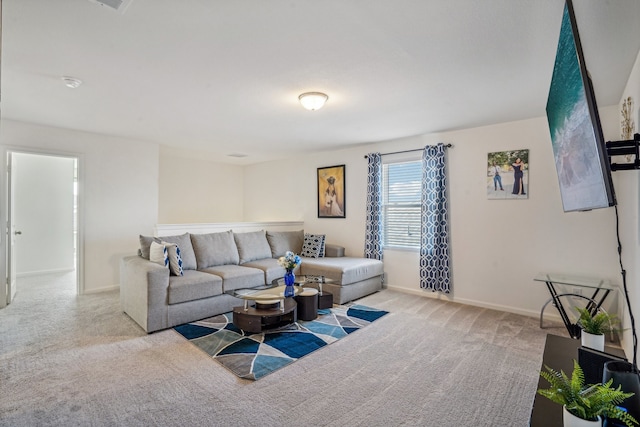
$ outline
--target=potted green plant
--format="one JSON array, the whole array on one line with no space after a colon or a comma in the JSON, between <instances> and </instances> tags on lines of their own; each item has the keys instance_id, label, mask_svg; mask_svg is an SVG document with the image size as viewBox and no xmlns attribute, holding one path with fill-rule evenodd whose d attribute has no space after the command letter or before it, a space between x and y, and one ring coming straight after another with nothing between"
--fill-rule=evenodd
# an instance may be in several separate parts
<instances>
[{"instance_id":1,"label":"potted green plant","mask_svg":"<svg viewBox=\"0 0 640 427\"><path fill-rule=\"evenodd\" d=\"M605 333L612 331L617 324L618 321L615 315L611 315L606 312L601 310L594 315L591 311L585 308L581 308L577 307L576 309L580 315L577 324L582 328L581 337L582 346L593 348L600 351L604 351L605 339Z\"/></svg>"},{"instance_id":2,"label":"potted green plant","mask_svg":"<svg viewBox=\"0 0 640 427\"><path fill-rule=\"evenodd\" d=\"M632 427L638 424L637 420L628 413L617 406L627 398L634 394L622 392L620 385L617 389L611 388L613 380L610 380L603 384L597 384L585 386L584 381L584 374L578 362L574 360L574 368L570 379L563 371L558 372L545 365L546 371L541 371L539 375L549 382L551 388L545 389L538 389L538 393L556 403L563 405L563 421L565 427L583 427L600 426L602 422L602 417L619 420L627 426Z\"/></svg>"}]
</instances>

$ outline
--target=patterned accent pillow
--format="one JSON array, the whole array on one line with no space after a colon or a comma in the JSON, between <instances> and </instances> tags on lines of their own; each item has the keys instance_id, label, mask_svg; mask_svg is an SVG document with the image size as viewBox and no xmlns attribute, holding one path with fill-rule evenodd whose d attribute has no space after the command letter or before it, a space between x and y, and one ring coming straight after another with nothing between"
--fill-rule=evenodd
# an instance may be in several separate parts
<instances>
[{"instance_id":1,"label":"patterned accent pillow","mask_svg":"<svg viewBox=\"0 0 640 427\"><path fill-rule=\"evenodd\" d=\"M167 250L168 254L169 264L170 273L175 276L183 276L183 263L180 249L177 244L162 241L161 244L163 244Z\"/></svg>"},{"instance_id":2,"label":"patterned accent pillow","mask_svg":"<svg viewBox=\"0 0 640 427\"><path fill-rule=\"evenodd\" d=\"M149 259L150 261L161 265L168 268L169 262L168 251L165 245L154 241L150 243Z\"/></svg>"},{"instance_id":3,"label":"patterned accent pillow","mask_svg":"<svg viewBox=\"0 0 640 427\"><path fill-rule=\"evenodd\" d=\"M139 255L145 259L149 259L150 246L153 241L160 243L162 241L170 243L175 243L180 249L183 262L182 266L183 270L195 270L197 266L196 263L196 258L189 233L183 233L185 234L174 236L162 236L161 239L157 237L140 235L139 238L140 244Z\"/></svg>"},{"instance_id":4,"label":"patterned accent pillow","mask_svg":"<svg viewBox=\"0 0 640 427\"><path fill-rule=\"evenodd\" d=\"M304 238L303 246L301 254L302 257L316 258L323 257L324 255L325 235L316 235L305 233Z\"/></svg>"},{"instance_id":5,"label":"patterned accent pillow","mask_svg":"<svg viewBox=\"0 0 640 427\"><path fill-rule=\"evenodd\" d=\"M183 270L196 270L197 266L196 257L189 232L184 234L175 236L161 236L162 241L171 243L175 243L180 249L183 262Z\"/></svg>"}]
</instances>

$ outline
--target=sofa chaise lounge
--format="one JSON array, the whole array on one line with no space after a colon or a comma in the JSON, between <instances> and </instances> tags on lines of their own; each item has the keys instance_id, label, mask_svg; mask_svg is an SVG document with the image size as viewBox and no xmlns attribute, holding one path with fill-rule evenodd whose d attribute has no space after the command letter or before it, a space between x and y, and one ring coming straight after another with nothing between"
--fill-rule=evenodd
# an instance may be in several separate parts
<instances>
[{"instance_id":1,"label":"sofa chaise lounge","mask_svg":"<svg viewBox=\"0 0 640 427\"><path fill-rule=\"evenodd\" d=\"M333 293L333 304L341 304L381 290L384 272L382 261L344 256L344 248L323 243L324 236L312 236L301 231L283 231L273 232L261 230L255 232L235 233L231 231L217 233L199 234L186 233L181 235L161 237L140 236L140 247L138 255L124 257L120 263L120 299L122 309L148 333L228 312L234 307L243 304L241 300L226 293L236 289L260 286L284 275L285 271L276 260L288 250L301 255L303 260L295 274L320 275L333 279L334 283L323 285L323 290ZM171 265L150 261L152 245L179 249L177 253L182 265L178 267L174 258ZM182 271L171 272L177 268Z\"/></svg>"}]
</instances>

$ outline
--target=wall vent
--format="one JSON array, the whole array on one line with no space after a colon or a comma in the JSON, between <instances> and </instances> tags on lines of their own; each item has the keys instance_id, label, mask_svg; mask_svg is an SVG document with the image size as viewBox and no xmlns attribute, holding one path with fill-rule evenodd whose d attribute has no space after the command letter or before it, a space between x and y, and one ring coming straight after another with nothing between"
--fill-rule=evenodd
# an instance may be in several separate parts
<instances>
[{"instance_id":1,"label":"wall vent","mask_svg":"<svg viewBox=\"0 0 640 427\"><path fill-rule=\"evenodd\" d=\"M132 1L133 0L87 0L92 3L97 4L106 8L119 12L120 14L124 14L126 10Z\"/></svg>"},{"instance_id":2,"label":"wall vent","mask_svg":"<svg viewBox=\"0 0 640 427\"><path fill-rule=\"evenodd\" d=\"M227 155L228 157L232 157L241 158L248 157L248 155L246 154L236 153L232 153Z\"/></svg>"}]
</instances>

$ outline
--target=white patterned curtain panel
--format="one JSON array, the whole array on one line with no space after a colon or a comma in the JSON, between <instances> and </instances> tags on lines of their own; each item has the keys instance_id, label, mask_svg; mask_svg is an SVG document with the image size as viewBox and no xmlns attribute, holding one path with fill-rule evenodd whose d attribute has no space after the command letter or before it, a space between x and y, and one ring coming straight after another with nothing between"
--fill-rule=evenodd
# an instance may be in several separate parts
<instances>
[{"instance_id":1,"label":"white patterned curtain panel","mask_svg":"<svg viewBox=\"0 0 640 427\"><path fill-rule=\"evenodd\" d=\"M380 260L383 258L382 240L382 162L380 153L371 153L367 154L368 164L367 197L366 216L365 257Z\"/></svg>"},{"instance_id":2,"label":"white patterned curtain panel","mask_svg":"<svg viewBox=\"0 0 640 427\"><path fill-rule=\"evenodd\" d=\"M423 151L422 160L421 230L420 257L420 286L424 289L429 289L435 292L451 293L449 241L448 207L446 177L445 145L441 143L434 146L426 146Z\"/></svg>"}]
</instances>

